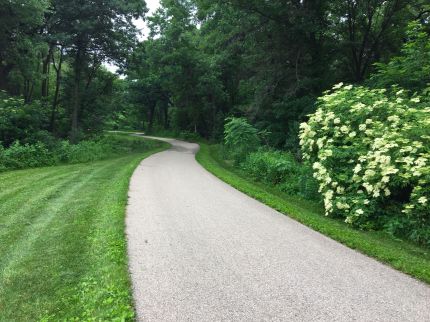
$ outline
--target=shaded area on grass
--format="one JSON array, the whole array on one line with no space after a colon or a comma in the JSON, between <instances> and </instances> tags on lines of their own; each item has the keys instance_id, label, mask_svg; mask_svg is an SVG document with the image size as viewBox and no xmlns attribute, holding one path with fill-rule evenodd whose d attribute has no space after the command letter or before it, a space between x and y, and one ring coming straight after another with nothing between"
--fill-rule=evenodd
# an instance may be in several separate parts
<instances>
[{"instance_id":1,"label":"shaded area on grass","mask_svg":"<svg viewBox=\"0 0 430 322\"><path fill-rule=\"evenodd\" d=\"M408 242L396 239L384 232L367 232L353 229L341 221L324 216L322 206L296 196L292 197L268 186L254 181L243 173L224 161L220 155L219 146L200 142L201 149L196 157L197 161L209 171L219 178L237 189L315 230L320 232L348 246L374 258L425 282L430 283L430 249L417 246Z\"/></svg>"}]
</instances>

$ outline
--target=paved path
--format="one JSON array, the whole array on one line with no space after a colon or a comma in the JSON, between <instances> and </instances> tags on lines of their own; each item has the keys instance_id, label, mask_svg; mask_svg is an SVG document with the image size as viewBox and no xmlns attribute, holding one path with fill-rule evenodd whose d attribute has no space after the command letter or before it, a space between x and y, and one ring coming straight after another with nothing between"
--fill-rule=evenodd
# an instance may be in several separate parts
<instances>
[{"instance_id":1,"label":"paved path","mask_svg":"<svg viewBox=\"0 0 430 322\"><path fill-rule=\"evenodd\" d=\"M142 321L381 321L430 321L430 287L315 232L230 187L204 170L193 158L198 145L168 139L173 145L172 149L155 155L143 161L132 178L127 220L130 266L138 319Z\"/></svg>"}]
</instances>

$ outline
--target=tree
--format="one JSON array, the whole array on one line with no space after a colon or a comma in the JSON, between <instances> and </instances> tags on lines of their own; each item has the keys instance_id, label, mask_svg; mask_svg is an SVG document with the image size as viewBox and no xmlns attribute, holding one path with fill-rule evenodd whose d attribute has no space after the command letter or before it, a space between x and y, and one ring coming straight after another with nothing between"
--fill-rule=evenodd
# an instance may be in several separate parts
<instances>
[{"instance_id":1,"label":"tree","mask_svg":"<svg viewBox=\"0 0 430 322\"><path fill-rule=\"evenodd\" d=\"M330 8L333 37L339 42L342 56L341 60L347 64L350 75L350 80L357 82L361 82L366 79L373 63L382 59L387 59L400 48L405 30L408 22L414 19L416 9L421 6L421 1L391 0L387 1L383 0L366 0L360 1L348 0L346 1L337 1L331 2ZM415 5L415 9L411 8Z\"/></svg>"},{"instance_id":2,"label":"tree","mask_svg":"<svg viewBox=\"0 0 430 322\"><path fill-rule=\"evenodd\" d=\"M149 18L151 31L150 38L142 44L132 57L127 72L130 78L136 81L133 85L134 92L140 91L141 95L135 95L148 110L149 129L152 128L157 110L164 127L170 124L168 108L172 107L175 112L172 117L173 126L180 131L192 131L208 137L213 134L218 112L222 109L225 98L217 64L199 48L200 32L195 23L195 18L193 14L195 8L192 1L162 1L163 7L158 10L153 17Z\"/></svg>"},{"instance_id":3,"label":"tree","mask_svg":"<svg viewBox=\"0 0 430 322\"><path fill-rule=\"evenodd\" d=\"M27 101L31 100L33 89L35 84L35 80L38 76L39 60L42 53L46 49L41 39L38 34L39 29L43 24L44 16L49 4L47 0L0 0L0 89L7 90L14 94L20 94L24 92Z\"/></svg>"},{"instance_id":4,"label":"tree","mask_svg":"<svg viewBox=\"0 0 430 322\"><path fill-rule=\"evenodd\" d=\"M271 133L269 141L276 146L285 146L287 133L293 130L297 131L300 119L312 110L312 102L302 111L302 101L308 102L325 88L327 83L332 83L334 73L328 68L329 64L327 33L328 24L326 20L327 8L327 1L295 1L291 2L279 1L262 2L258 1L198 1L200 18L203 22L202 31L204 36L203 47L218 59L223 69L222 79L233 107L231 109L236 116L245 115L262 130L267 130Z\"/></svg>"},{"instance_id":5,"label":"tree","mask_svg":"<svg viewBox=\"0 0 430 322\"><path fill-rule=\"evenodd\" d=\"M409 24L407 35L407 41L402 47L400 55L392 58L388 63L379 63L375 64L377 71L371 78L370 82L376 87L389 87L393 85L398 85L403 88L413 91L420 91L429 86L430 82L430 32L426 30L423 24L416 21Z\"/></svg>"},{"instance_id":6,"label":"tree","mask_svg":"<svg viewBox=\"0 0 430 322\"><path fill-rule=\"evenodd\" d=\"M81 0L75 1L57 0L54 2L55 12L53 20L58 22L55 28L55 32L67 36L65 45L68 56L72 59L73 78L71 90L72 91L70 108L71 120L71 126L70 137L72 141L77 141L79 134L79 123L83 94L91 83L96 72L104 61L113 61L119 64L123 63L128 54L136 43L137 30L132 22L133 18L141 18L146 11L145 2L138 0L129 1L119 0L101 0L91 1Z\"/></svg>"}]
</instances>

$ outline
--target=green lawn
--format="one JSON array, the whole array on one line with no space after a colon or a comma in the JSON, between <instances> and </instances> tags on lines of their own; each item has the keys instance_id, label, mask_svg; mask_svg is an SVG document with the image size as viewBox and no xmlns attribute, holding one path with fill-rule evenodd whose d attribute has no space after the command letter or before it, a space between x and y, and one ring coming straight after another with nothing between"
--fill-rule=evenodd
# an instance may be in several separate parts
<instances>
[{"instance_id":1,"label":"green lawn","mask_svg":"<svg viewBox=\"0 0 430 322\"><path fill-rule=\"evenodd\" d=\"M0 321L27 321L31 320L60 321L71 321L132 320L134 316L127 265L126 244L124 229L125 210L129 180L133 171L142 159L166 148L167 144L158 142L148 145L147 150L99 162L6 172L0 175Z\"/></svg>"},{"instance_id":2,"label":"green lawn","mask_svg":"<svg viewBox=\"0 0 430 322\"><path fill-rule=\"evenodd\" d=\"M378 232L366 232L353 229L341 221L329 218L323 215L322 207L317 204L295 197L289 196L277 190L254 181L247 176L228 164L220 157L219 150L216 145L209 145L205 143L200 143L201 147L196 159L209 171L232 186L239 190L298 221L350 247L390 265L425 282L430 283L430 249L420 247L405 241L398 240L384 233Z\"/></svg>"}]
</instances>

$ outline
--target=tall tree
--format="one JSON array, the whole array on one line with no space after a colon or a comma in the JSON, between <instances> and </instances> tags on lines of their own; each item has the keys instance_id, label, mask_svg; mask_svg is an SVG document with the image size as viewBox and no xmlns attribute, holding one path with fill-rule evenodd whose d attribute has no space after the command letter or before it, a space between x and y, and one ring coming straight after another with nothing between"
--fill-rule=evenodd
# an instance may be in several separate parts
<instances>
[{"instance_id":1,"label":"tall tree","mask_svg":"<svg viewBox=\"0 0 430 322\"><path fill-rule=\"evenodd\" d=\"M149 124L150 128L154 119L154 113L158 106L158 111L165 126L169 124L168 115L168 105L174 107L173 122L180 130L196 132L205 136L210 136L213 132L217 113L222 107L225 96L219 77L218 67L204 51L199 48L200 31L197 26L194 14L196 8L192 1L179 1L167 0L162 2L162 7L150 19L150 38L141 47L128 70L128 74L137 81L134 87L141 86L141 90L147 93L145 101L147 106Z\"/></svg>"},{"instance_id":2,"label":"tall tree","mask_svg":"<svg viewBox=\"0 0 430 322\"><path fill-rule=\"evenodd\" d=\"M71 1L63 0L54 0L55 14L54 20L58 21L56 28L56 33L67 35L65 47L69 56L72 60L73 77L71 91L72 90L70 111L71 117L71 126L70 137L73 142L78 139L80 127L79 123L83 93L94 77L95 73L104 61L111 61L121 64L137 42L137 29L133 23L133 19L143 18L146 11L145 2L140 0L127 1L123 0L96 0L92 1L84 0Z\"/></svg>"}]
</instances>

